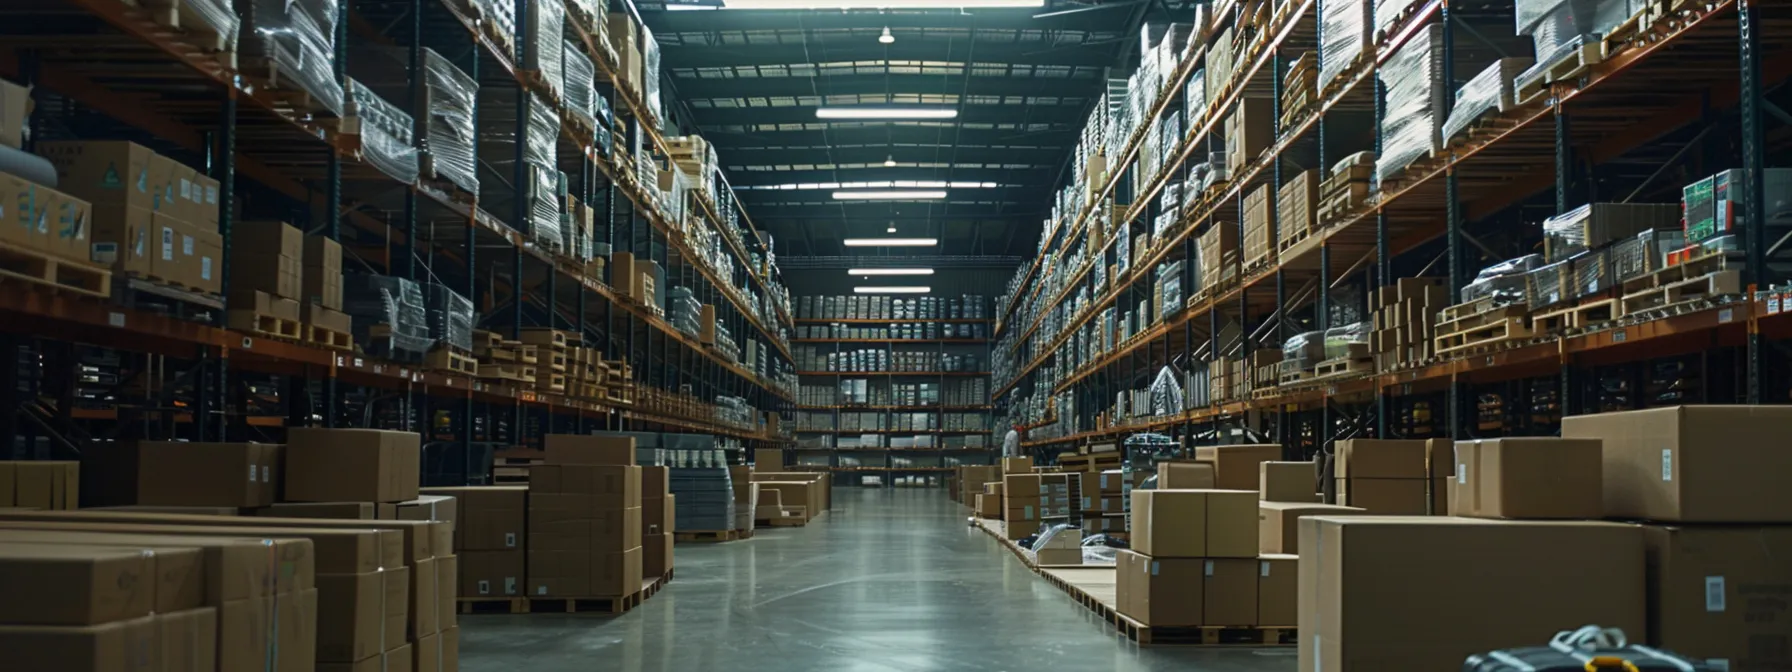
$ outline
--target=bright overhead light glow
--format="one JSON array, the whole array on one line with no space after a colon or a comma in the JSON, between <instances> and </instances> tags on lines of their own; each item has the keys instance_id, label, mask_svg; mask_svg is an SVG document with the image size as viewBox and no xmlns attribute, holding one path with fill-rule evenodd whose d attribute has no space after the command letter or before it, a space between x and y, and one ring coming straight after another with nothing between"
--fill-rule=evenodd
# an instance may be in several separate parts
<instances>
[{"instance_id":1,"label":"bright overhead light glow","mask_svg":"<svg viewBox=\"0 0 1792 672\"><path fill-rule=\"evenodd\" d=\"M882 44L891 44L895 42L895 38L888 27L884 27L881 34L878 39L878 42Z\"/></svg>"},{"instance_id":2,"label":"bright overhead light glow","mask_svg":"<svg viewBox=\"0 0 1792 672\"><path fill-rule=\"evenodd\" d=\"M916 247L937 246L938 238L846 238L842 244L851 247Z\"/></svg>"},{"instance_id":3,"label":"bright overhead light glow","mask_svg":"<svg viewBox=\"0 0 1792 672\"><path fill-rule=\"evenodd\" d=\"M898 164L894 160L892 155L887 155L887 157L883 164L885 168L886 167L894 167Z\"/></svg>"},{"instance_id":4,"label":"bright overhead light glow","mask_svg":"<svg viewBox=\"0 0 1792 672\"><path fill-rule=\"evenodd\" d=\"M887 191L835 191L832 196L836 200L934 200L946 198L947 194L944 190L891 190Z\"/></svg>"},{"instance_id":5,"label":"bright overhead light glow","mask_svg":"<svg viewBox=\"0 0 1792 672\"><path fill-rule=\"evenodd\" d=\"M931 292L931 287L923 286L854 286L854 292L860 294L878 294L882 293L893 294L925 294Z\"/></svg>"},{"instance_id":6,"label":"bright overhead light glow","mask_svg":"<svg viewBox=\"0 0 1792 672\"><path fill-rule=\"evenodd\" d=\"M910 276L933 275L935 269L927 268L854 268L848 270L849 275L868 276Z\"/></svg>"},{"instance_id":7,"label":"bright overhead light glow","mask_svg":"<svg viewBox=\"0 0 1792 672\"><path fill-rule=\"evenodd\" d=\"M779 9L783 10L804 9L836 10L849 9L923 9L1019 7L1036 8L1045 6L1044 0L724 0L724 9Z\"/></svg>"},{"instance_id":8,"label":"bright overhead light glow","mask_svg":"<svg viewBox=\"0 0 1792 672\"><path fill-rule=\"evenodd\" d=\"M816 109L816 118L821 119L892 119L897 120L920 119L950 119L958 117L958 109L948 108L868 107L822 107Z\"/></svg>"}]
</instances>

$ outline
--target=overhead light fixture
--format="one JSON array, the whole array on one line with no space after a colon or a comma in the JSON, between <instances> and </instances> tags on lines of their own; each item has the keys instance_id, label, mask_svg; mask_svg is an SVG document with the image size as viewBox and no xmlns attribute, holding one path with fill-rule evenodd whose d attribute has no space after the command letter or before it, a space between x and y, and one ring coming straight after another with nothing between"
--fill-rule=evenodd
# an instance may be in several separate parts
<instances>
[{"instance_id":1,"label":"overhead light fixture","mask_svg":"<svg viewBox=\"0 0 1792 672\"><path fill-rule=\"evenodd\" d=\"M923 286L854 286L854 292L858 294L925 294L931 292L931 287Z\"/></svg>"},{"instance_id":2,"label":"overhead light fixture","mask_svg":"<svg viewBox=\"0 0 1792 672\"><path fill-rule=\"evenodd\" d=\"M916 108L894 107L857 106L853 107L824 107L815 109L817 119L894 120L931 119L950 119L958 117L958 110L951 108Z\"/></svg>"},{"instance_id":3,"label":"overhead light fixture","mask_svg":"<svg viewBox=\"0 0 1792 672\"><path fill-rule=\"evenodd\" d=\"M933 275L935 271L931 268L854 268L848 270L849 275L870 276L912 276Z\"/></svg>"},{"instance_id":4,"label":"overhead light fixture","mask_svg":"<svg viewBox=\"0 0 1792 672\"><path fill-rule=\"evenodd\" d=\"M887 155L886 159L883 163L884 167L894 167L897 165L894 159L893 155Z\"/></svg>"},{"instance_id":5,"label":"overhead light fixture","mask_svg":"<svg viewBox=\"0 0 1792 672\"><path fill-rule=\"evenodd\" d=\"M921 247L938 246L938 238L848 238L843 241L844 246L853 247Z\"/></svg>"},{"instance_id":6,"label":"overhead light fixture","mask_svg":"<svg viewBox=\"0 0 1792 672\"><path fill-rule=\"evenodd\" d=\"M944 190L864 190L860 191L834 191L832 197L836 200L936 200L946 198L947 194Z\"/></svg>"},{"instance_id":7,"label":"overhead light fixture","mask_svg":"<svg viewBox=\"0 0 1792 672\"><path fill-rule=\"evenodd\" d=\"M955 9L1017 7L1036 8L1045 6L1044 0L724 0L722 9L755 9L778 10L814 9L823 10L872 9Z\"/></svg>"},{"instance_id":8,"label":"overhead light fixture","mask_svg":"<svg viewBox=\"0 0 1792 672\"><path fill-rule=\"evenodd\" d=\"M895 225L892 221L888 226L886 230L889 233L896 233L897 230Z\"/></svg>"},{"instance_id":9,"label":"overhead light fixture","mask_svg":"<svg viewBox=\"0 0 1792 672\"><path fill-rule=\"evenodd\" d=\"M886 45L894 43L896 40L888 27L887 26L883 28L881 35L878 38L878 42Z\"/></svg>"}]
</instances>

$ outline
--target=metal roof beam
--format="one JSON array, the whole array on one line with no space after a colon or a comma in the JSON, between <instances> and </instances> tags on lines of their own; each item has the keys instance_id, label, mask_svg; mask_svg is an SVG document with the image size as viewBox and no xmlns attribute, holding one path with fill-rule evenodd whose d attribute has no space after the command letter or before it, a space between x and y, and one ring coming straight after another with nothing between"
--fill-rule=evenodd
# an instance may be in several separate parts
<instances>
[{"instance_id":1,"label":"metal roof beam","mask_svg":"<svg viewBox=\"0 0 1792 672\"><path fill-rule=\"evenodd\" d=\"M995 124L1010 123L1072 125L1085 120L1085 111L1079 106L1061 105L1020 107L999 105L958 105L956 123L977 124ZM785 107L694 108L695 122L699 127L715 124L790 124L820 122L862 123L863 120L818 120L815 106L790 106Z\"/></svg>"},{"instance_id":2,"label":"metal roof beam","mask_svg":"<svg viewBox=\"0 0 1792 672\"><path fill-rule=\"evenodd\" d=\"M677 77L678 87L688 100L815 96L871 95L886 94L1013 96L1073 96L1083 99L1099 96L1101 80L1094 78L1040 77L971 77L968 82L962 75L868 74L827 76L812 79L805 77L752 77L728 78Z\"/></svg>"},{"instance_id":3,"label":"metal roof beam","mask_svg":"<svg viewBox=\"0 0 1792 672\"><path fill-rule=\"evenodd\" d=\"M987 40L899 40L893 45L879 45L873 40L855 39L849 42L842 40L816 41L800 44L783 43L710 45L702 44L662 45L662 64L667 68L732 67L860 61L919 61L1103 67L1116 65L1121 43L1087 44L1053 44L1049 42L998 42Z\"/></svg>"},{"instance_id":4,"label":"metal roof beam","mask_svg":"<svg viewBox=\"0 0 1792 672\"><path fill-rule=\"evenodd\" d=\"M895 219L899 225L905 222L944 221L951 219L965 219L970 220L1012 217L1023 222L1031 222L1036 226L1049 216L1049 212L1040 209L1046 202L1036 198L1019 204L987 205L954 204L949 208L942 202L921 203L907 202L833 202L824 206L817 204L787 205L749 205L755 224L763 228L774 226L778 222L794 220L819 220L835 222L857 220L887 222Z\"/></svg>"},{"instance_id":5,"label":"metal roof beam","mask_svg":"<svg viewBox=\"0 0 1792 672\"><path fill-rule=\"evenodd\" d=\"M984 129L959 129L949 126L933 127L903 126L886 124L852 128L831 128L824 130L780 130L741 132L722 131L712 127L700 128L699 133L716 145L722 162L727 165L729 148L744 146L755 147L857 145L952 145L979 147L1006 146L1039 147L1067 147L1077 141L1080 124L1050 130L1034 131ZM827 160L825 152L815 152L813 160Z\"/></svg>"},{"instance_id":6,"label":"metal roof beam","mask_svg":"<svg viewBox=\"0 0 1792 672\"><path fill-rule=\"evenodd\" d=\"M889 168L878 165L873 167L849 169L825 170L760 171L728 171L729 182L736 187L803 183L896 181L907 180L986 182L1032 186L1047 186L1056 165L1030 169L946 168L932 169L895 167ZM796 193L792 190L781 193Z\"/></svg>"},{"instance_id":7,"label":"metal roof beam","mask_svg":"<svg viewBox=\"0 0 1792 672\"><path fill-rule=\"evenodd\" d=\"M719 154L721 164L726 167L779 165L806 166L829 163L846 164L880 164L887 158L892 158L900 164L951 162L962 164L1022 164L1034 166L1049 165L1055 170L1063 157L1063 150L1057 146L1032 148L986 147L969 146L961 143L953 145L901 146L891 147L880 144L862 147L742 148L723 149ZM731 172L735 176L743 173Z\"/></svg>"},{"instance_id":8,"label":"metal roof beam","mask_svg":"<svg viewBox=\"0 0 1792 672\"><path fill-rule=\"evenodd\" d=\"M1126 27L1126 13L1098 12L1035 19L1031 16L1040 11L1035 8L990 9L964 10L859 10L834 12L757 10L751 11L677 11L643 12L644 19L655 34L710 33L724 31L825 30L890 27L900 38L902 33L914 29L990 29L1066 31L1075 32L1116 32Z\"/></svg>"}]
</instances>

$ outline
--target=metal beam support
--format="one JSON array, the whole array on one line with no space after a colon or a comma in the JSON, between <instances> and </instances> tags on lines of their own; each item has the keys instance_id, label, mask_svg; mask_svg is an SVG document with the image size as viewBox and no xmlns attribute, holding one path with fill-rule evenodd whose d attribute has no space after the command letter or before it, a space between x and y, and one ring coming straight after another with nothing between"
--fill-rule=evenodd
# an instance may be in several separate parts
<instances>
[{"instance_id":1,"label":"metal beam support","mask_svg":"<svg viewBox=\"0 0 1792 672\"><path fill-rule=\"evenodd\" d=\"M1763 89L1759 31L1759 0L1739 0L1737 13L1740 63L1739 101L1742 165L1748 185L1745 197L1743 226L1747 259L1747 281L1751 288L1767 288L1773 279L1767 267L1767 234L1765 227L1764 171L1766 167L1763 109ZM1746 400L1750 405L1763 403L1762 361L1766 346L1760 333L1752 325L1747 337L1746 370Z\"/></svg>"}]
</instances>

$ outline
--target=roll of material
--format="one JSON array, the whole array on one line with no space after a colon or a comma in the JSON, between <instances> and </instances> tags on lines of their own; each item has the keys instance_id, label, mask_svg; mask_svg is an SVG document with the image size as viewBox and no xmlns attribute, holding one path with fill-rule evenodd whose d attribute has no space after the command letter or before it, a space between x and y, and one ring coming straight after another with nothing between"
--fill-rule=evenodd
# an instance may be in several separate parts
<instances>
[{"instance_id":1,"label":"roll of material","mask_svg":"<svg viewBox=\"0 0 1792 672\"><path fill-rule=\"evenodd\" d=\"M0 145L0 172L11 174L39 185L54 188L58 186L56 170L52 164L42 157L7 146Z\"/></svg>"}]
</instances>

